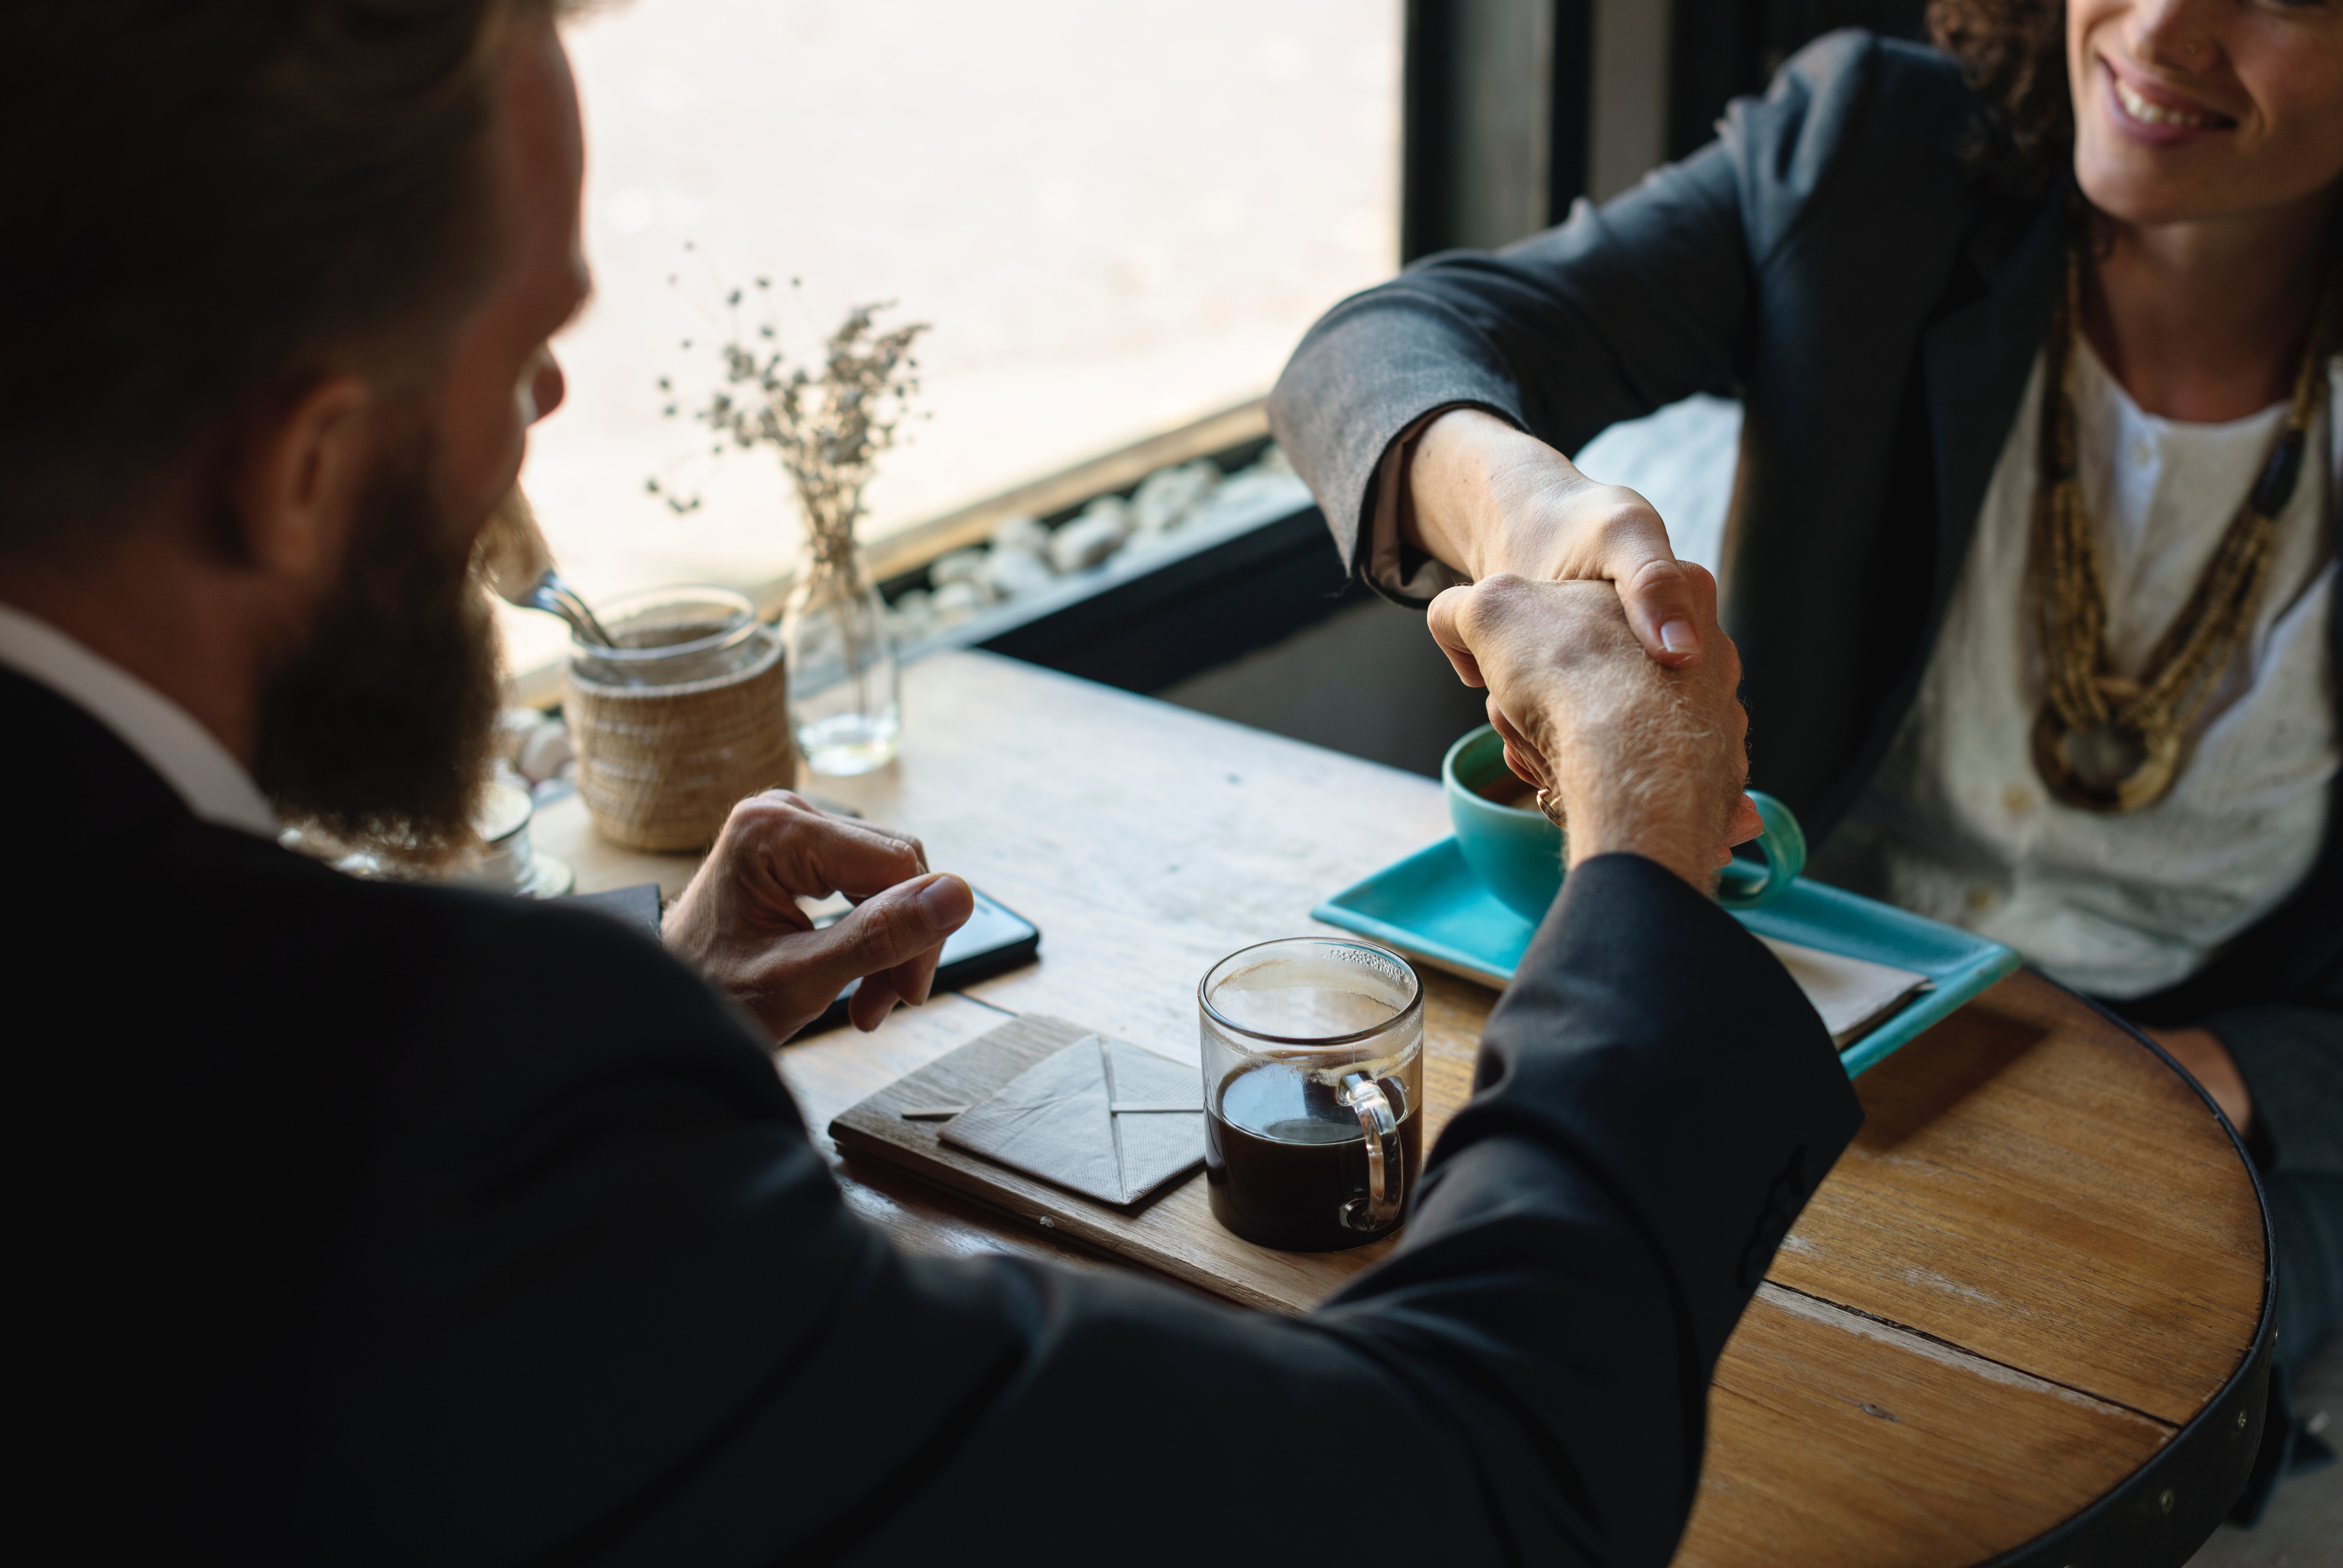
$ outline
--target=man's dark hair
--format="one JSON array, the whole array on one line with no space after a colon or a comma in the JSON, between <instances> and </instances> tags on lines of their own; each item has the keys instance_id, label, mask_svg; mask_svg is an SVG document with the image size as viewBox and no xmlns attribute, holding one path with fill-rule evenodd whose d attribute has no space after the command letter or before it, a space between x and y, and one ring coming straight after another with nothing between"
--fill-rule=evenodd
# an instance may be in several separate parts
<instances>
[{"instance_id":1,"label":"man's dark hair","mask_svg":"<svg viewBox=\"0 0 2343 1568\"><path fill-rule=\"evenodd\" d=\"M226 419L298 393L330 367L394 375L438 346L494 268L498 239L488 156L497 46L511 19L533 0L8 0L0 46L0 552L68 552L125 516L148 483Z\"/></svg>"},{"instance_id":2,"label":"man's dark hair","mask_svg":"<svg viewBox=\"0 0 2343 1568\"><path fill-rule=\"evenodd\" d=\"M2030 196L2046 190L2060 178L2073 156L2074 119L2066 53L2066 5L2063 0L1930 0L1926 17L1932 41L1960 61L1966 79L1980 97L1982 113L1969 153L1972 161L2005 187Z\"/></svg>"}]
</instances>

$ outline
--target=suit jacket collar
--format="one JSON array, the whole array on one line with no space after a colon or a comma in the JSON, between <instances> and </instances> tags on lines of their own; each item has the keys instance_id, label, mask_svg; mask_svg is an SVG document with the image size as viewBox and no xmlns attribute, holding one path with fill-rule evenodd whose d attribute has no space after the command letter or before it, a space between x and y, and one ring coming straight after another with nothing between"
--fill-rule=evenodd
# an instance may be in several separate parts
<instances>
[{"instance_id":1,"label":"suit jacket collar","mask_svg":"<svg viewBox=\"0 0 2343 1568\"><path fill-rule=\"evenodd\" d=\"M2044 201L2020 228L2006 210L1986 215L1964 247L1964 260L1985 284L1982 294L1927 327L1922 343L1923 373L1937 488L1937 525L1929 643L1962 572L1986 494L2048 329L2066 265L2064 192Z\"/></svg>"},{"instance_id":2,"label":"suit jacket collar","mask_svg":"<svg viewBox=\"0 0 2343 1568\"><path fill-rule=\"evenodd\" d=\"M0 773L0 799L6 800L11 825L37 855L48 851L66 853L95 839L191 823L194 815L178 792L106 725L46 686L0 665L0 732L11 737L11 768Z\"/></svg>"}]
</instances>

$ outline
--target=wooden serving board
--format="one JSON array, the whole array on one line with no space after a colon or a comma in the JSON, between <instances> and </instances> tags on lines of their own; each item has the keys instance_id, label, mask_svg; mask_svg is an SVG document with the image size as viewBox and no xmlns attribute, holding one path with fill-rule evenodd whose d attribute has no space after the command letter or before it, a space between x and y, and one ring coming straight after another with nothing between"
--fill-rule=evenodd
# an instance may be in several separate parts
<instances>
[{"instance_id":1,"label":"wooden serving board","mask_svg":"<svg viewBox=\"0 0 2343 1568\"><path fill-rule=\"evenodd\" d=\"M1227 1232L1211 1214L1203 1173L1197 1171L1141 1204L1124 1208L1100 1202L942 1142L940 1121L905 1120L904 1109L975 1103L1066 1044L1096 1030L1056 1017L1021 1015L932 1061L843 1111L830 1124L830 1136L842 1154L880 1159L968 1193L1024 1220L1242 1304L1298 1314L1308 1311L1392 1250L1394 1237L1331 1254L1284 1252L1257 1246Z\"/></svg>"}]
</instances>

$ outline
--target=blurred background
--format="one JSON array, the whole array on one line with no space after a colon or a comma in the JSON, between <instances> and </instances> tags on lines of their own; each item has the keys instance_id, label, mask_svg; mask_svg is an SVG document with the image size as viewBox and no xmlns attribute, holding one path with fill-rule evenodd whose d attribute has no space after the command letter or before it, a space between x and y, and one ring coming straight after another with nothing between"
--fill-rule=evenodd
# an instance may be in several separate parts
<instances>
[{"instance_id":1,"label":"blurred background","mask_svg":"<svg viewBox=\"0 0 2343 1568\"><path fill-rule=\"evenodd\" d=\"M535 433L524 478L570 581L595 599L672 582L717 582L773 605L799 554L799 520L769 451L714 454L689 412L719 381L718 346L770 322L786 354L808 356L851 304L895 301L886 322L922 321L920 417L881 464L861 531L907 649L983 646L1412 769L1436 771L1439 748L1479 712L1409 615L1348 586L1309 497L1268 452L1259 400L1310 322L1343 297L1437 249L1498 246L1561 220L1575 198L1605 199L1705 141L1730 95L1760 89L1787 53L1834 25L1916 35L1924 0L1196 0L1174 8L1038 0L629 0L569 26L589 143L584 227L598 294L557 345L569 377L568 402ZM1738 445L1738 405L1704 397L1609 431L1576 457L1597 477L1642 488L1668 519L1682 555L1715 562ZM1052 528L1152 485L1131 546L1020 578L1013 593L982 557L1002 520L1029 514ZM565 636L550 617L511 610L505 623L517 693L544 702ZM679 517L647 487L701 499Z\"/></svg>"},{"instance_id":2,"label":"blurred background","mask_svg":"<svg viewBox=\"0 0 2343 1568\"><path fill-rule=\"evenodd\" d=\"M717 379L716 345L734 330L728 293L764 275L785 351L812 350L851 303L898 300L892 318L932 323L921 347L924 418L880 469L865 539L1263 393L1302 331L1332 302L1393 273L1399 259L1401 0L1194 0L1176 7L1101 5L1078 0L634 0L569 30L588 135L585 236L598 295L558 346L569 377L569 402L536 433L524 480L560 552L565 575L591 596L670 581L754 582L777 577L794 560L798 524L769 452L711 458L699 426L659 417L663 375L689 400ZM680 518L644 490L652 474L705 502Z\"/></svg>"}]
</instances>

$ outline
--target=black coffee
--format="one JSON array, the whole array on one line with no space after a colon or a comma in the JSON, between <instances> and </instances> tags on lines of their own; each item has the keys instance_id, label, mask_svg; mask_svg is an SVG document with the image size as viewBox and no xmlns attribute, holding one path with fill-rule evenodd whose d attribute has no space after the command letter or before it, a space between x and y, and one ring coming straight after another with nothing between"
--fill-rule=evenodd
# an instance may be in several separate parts
<instances>
[{"instance_id":1,"label":"black coffee","mask_svg":"<svg viewBox=\"0 0 2343 1568\"><path fill-rule=\"evenodd\" d=\"M1240 1070L1222 1081L1217 1109L1206 1116L1206 1173L1213 1214L1230 1231L1258 1244L1286 1251L1322 1251L1357 1246L1395 1230L1398 1221L1366 1230L1371 1206L1366 1140L1355 1111L1339 1101L1337 1089L1289 1068L1271 1063ZM1405 1192L1412 1192L1421 1165L1421 1121L1398 1079L1383 1079L1379 1083L1396 1113Z\"/></svg>"}]
</instances>

